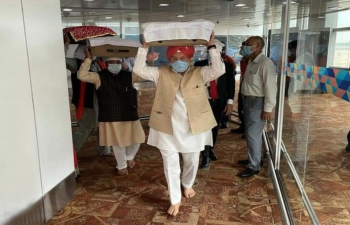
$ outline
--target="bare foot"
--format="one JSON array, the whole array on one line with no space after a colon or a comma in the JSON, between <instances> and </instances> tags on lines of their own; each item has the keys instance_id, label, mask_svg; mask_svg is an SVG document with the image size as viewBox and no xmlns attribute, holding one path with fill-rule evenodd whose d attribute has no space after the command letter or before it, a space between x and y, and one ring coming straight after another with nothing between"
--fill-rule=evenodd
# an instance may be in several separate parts
<instances>
[{"instance_id":1,"label":"bare foot","mask_svg":"<svg viewBox=\"0 0 350 225\"><path fill-rule=\"evenodd\" d=\"M168 210L167 213L172 216L176 216L179 212L179 209L181 205L181 202L178 203L174 205L171 205Z\"/></svg>"},{"instance_id":2,"label":"bare foot","mask_svg":"<svg viewBox=\"0 0 350 225\"><path fill-rule=\"evenodd\" d=\"M136 164L134 160L127 160L127 164L129 168L133 168L135 165Z\"/></svg>"},{"instance_id":3,"label":"bare foot","mask_svg":"<svg viewBox=\"0 0 350 225\"><path fill-rule=\"evenodd\" d=\"M196 194L197 193L193 190L195 189L189 188L184 188L184 196L187 198L191 198L195 196Z\"/></svg>"},{"instance_id":4,"label":"bare foot","mask_svg":"<svg viewBox=\"0 0 350 225\"><path fill-rule=\"evenodd\" d=\"M128 173L127 169L125 167L124 169L118 170L118 174L122 176L125 175L129 174Z\"/></svg>"}]
</instances>

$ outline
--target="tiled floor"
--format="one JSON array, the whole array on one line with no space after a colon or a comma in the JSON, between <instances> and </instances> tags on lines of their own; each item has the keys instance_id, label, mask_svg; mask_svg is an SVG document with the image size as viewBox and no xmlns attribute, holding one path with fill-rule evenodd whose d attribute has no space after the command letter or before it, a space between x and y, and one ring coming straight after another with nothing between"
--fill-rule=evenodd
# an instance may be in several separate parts
<instances>
[{"instance_id":1,"label":"tiled floor","mask_svg":"<svg viewBox=\"0 0 350 225\"><path fill-rule=\"evenodd\" d=\"M228 133L229 129L221 130L216 149L220 159L212 163L209 169L199 171L195 186L197 194L193 199L184 200L178 216L174 218L166 215L166 211L169 203L162 166L162 160L158 150L145 144L142 145L136 159L137 164L135 168L130 170L128 176L122 177L118 176L115 169L115 159L111 157L98 157L95 147L95 136L91 137L89 141L78 154L81 177L78 178L76 192L74 199L52 219L47 224L80 224L97 225L114 224L119 225L202 224L210 225L219 224L243 224L282 224L276 199L271 180L267 175L266 162L260 174L248 179L237 178L236 174L243 169L235 163L239 159L246 157L245 141L238 135ZM302 165L297 168L302 182L322 225L350 224L350 153L343 151L346 144L345 137L350 126L350 121L344 116L350 113L349 103L330 95L323 94L313 96L310 102L311 112L307 120L310 125L307 131L307 156L306 171ZM297 224L312 224L305 208L302 203L300 194L283 160L281 166L281 173L293 212ZM283 139L288 150L292 157L296 148L295 142L298 136L293 132L295 124L291 121L290 113L286 106ZM149 114L153 90L147 89L141 92L140 101L140 115ZM148 132L147 122L144 122L145 131Z\"/></svg>"}]
</instances>

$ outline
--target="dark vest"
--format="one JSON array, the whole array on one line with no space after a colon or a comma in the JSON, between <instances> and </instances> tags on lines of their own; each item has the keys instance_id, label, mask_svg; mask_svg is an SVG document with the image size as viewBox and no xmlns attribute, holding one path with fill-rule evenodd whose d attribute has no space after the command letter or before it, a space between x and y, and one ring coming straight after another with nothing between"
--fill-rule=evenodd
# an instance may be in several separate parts
<instances>
[{"instance_id":1,"label":"dark vest","mask_svg":"<svg viewBox=\"0 0 350 225\"><path fill-rule=\"evenodd\" d=\"M81 82L77 77L77 73L72 73L71 76L72 87L73 91L72 102L75 106L76 107L78 107L80 96L80 92ZM95 87L95 85L91 83L86 83L86 86L84 96L84 108L93 108L93 98ZM78 67L79 69L82 62L82 61L77 59Z\"/></svg>"},{"instance_id":2,"label":"dark vest","mask_svg":"<svg viewBox=\"0 0 350 225\"><path fill-rule=\"evenodd\" d=\"M132 83L132 76L131 72L127 72L122 70L119 74L115 75L111 73L107 70L103 70L98 72L101 81L101 85L96 92L98 100L99 108L99 113L98 118L99 122L108 122L131 121L135 121L139 119L138 115L137 102L137 92Z\"/></svg>"}]
</instances>

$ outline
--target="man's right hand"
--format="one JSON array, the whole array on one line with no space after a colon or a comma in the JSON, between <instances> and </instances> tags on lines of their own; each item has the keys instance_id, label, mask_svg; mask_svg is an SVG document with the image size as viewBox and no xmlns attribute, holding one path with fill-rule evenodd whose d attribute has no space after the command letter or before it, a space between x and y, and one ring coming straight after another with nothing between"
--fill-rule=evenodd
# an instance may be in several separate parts
<instances>
[{"instance_id":1,"label":"man's right hand","mask_svg":"<svg viewBox=\"0 0 350 225\"><path fill-rule=\"evenodd\" d=\"M88 48L86 48L85 51L86 58L91 59L91 57L92 59L91 54Z\"/></svg>"},{"instance_id":2,"label":"man's right hand","mask_svg":"<svg viewBox=\"0 0 350 225\"><path fill-rule=\"evenodd\" d=\"M142 33L143 47L147 49L149 48L149 47L145 40L144 36Z\"/></svg>"}]
</instances>

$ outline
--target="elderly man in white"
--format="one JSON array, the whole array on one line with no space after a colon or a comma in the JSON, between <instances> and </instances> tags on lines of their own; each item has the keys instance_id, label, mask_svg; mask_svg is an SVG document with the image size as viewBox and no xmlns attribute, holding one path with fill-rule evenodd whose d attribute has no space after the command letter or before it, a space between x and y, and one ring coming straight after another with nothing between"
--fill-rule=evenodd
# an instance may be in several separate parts
<instances>
[{"instance_id":1,"label":"elderly man in white","mask_svg":"<svg viewBox=\"0 0 350 225\"><path fill-rule=\"evenodd\" d=\"M200 152L205 145L212 145L212 137L211 130L216 124L214 117L207 98L207 93L206 82L217 79L221 75L225 73L225 68L219 52L215 47L214 42L214 33L207 46L212 59L212 66L196 67L190 65L191 58L193 57L195 51L193 46L172 46L168 47L167 54L171 66L161 67L160 68L146 66L147 46L146 42L144 42L144 48L139 48L134 67L133 72L145 79L154 81L157 87L149 124L150 126L150 132L147 144L157 147L161 152L163 159L164 171L167 181L169 194L171 205L168 210L168 214L175 216L178 214L182 199L181 190L181 183L184 188L184 196L191 199L196 194L192 187L198 170L199 158ZM183 172L180 180L181 171L180 166L179 153L181 153L184 161Z\"/></svg>"}]
</instances>

